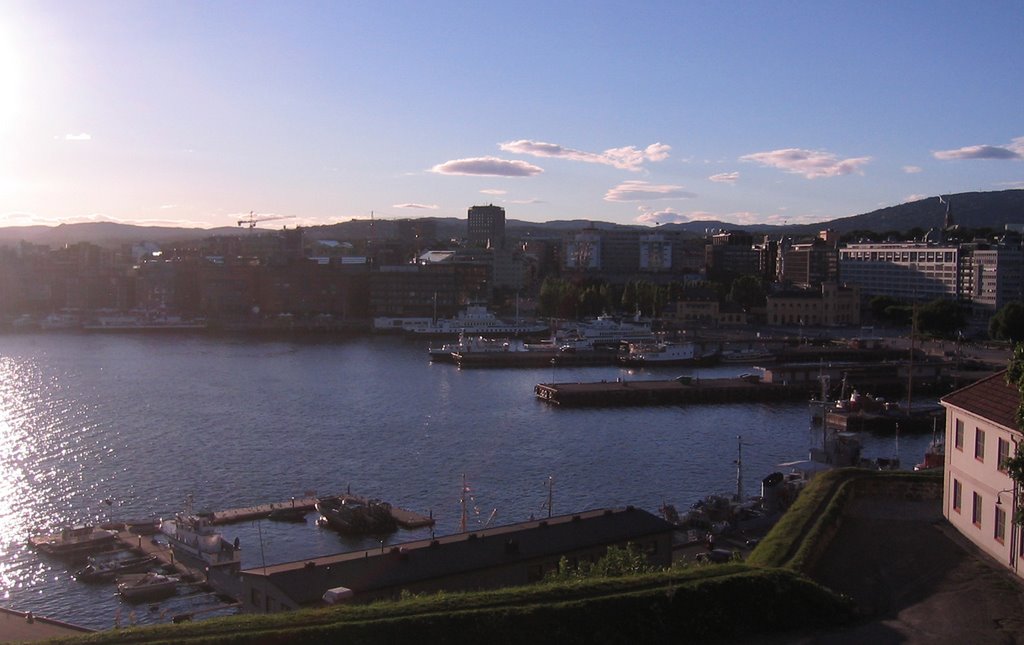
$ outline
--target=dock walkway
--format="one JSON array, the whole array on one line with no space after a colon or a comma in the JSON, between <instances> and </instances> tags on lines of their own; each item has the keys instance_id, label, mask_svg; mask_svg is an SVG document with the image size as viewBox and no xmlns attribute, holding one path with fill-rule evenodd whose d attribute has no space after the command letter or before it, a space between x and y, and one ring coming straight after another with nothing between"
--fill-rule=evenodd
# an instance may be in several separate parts
<instances>
[{"instance_id":1,"label":"dock walkway","mask_svg":"<svg viewBox=\"0 0 1024 645\"><path fill-rule=\"evenodd\" d=\"M538 398L548 403L569 407L731 403L757 401L798 400L808 397L807 386L768 383L747 379L693 379L655 380L624 380L581 383L543 383L535 385L535 393Z\"/></svg>"},{"instance_id":2,"label":"dock walkway","mask_svg":"<svg viewBox=\"0 0 1024 645\"><path fill-rule=\"evenodd\" d=\"M298 509L308 511L314 510L318 497L312 496L298 498L292 498L286 501L211 512L208 517L211 524L226 524L267 518L273 511L281 509ZM398 525L406 529L415 529L432 526L435 519L408 510L392 506L391 513ZM367 503L368 499L347 493L327 496L336 497L358 503Z\"/></svg>"}]
</instances>

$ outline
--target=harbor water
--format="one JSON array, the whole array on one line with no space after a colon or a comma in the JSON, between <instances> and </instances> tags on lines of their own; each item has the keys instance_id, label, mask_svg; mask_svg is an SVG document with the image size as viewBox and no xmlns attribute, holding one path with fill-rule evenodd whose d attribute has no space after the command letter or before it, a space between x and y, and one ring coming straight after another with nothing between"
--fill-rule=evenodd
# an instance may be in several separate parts
<instances>
[{"instance_id":1,"label":"harbor water","mask_svg":"<svg viewBox=\"0 0 1024 645\"><path fill-rule=\"evenodd\" d=\"M214 601L202 596L174 599L157 607L129 607L113 595L112 585L85 585L72 579L73 567L35 552L27 544L28 535L75 524L172 516L191 493L197 508L224 509L346 490L435 517L437 535L458 532L463 475L470 486L470 526L507 524L546 515L550 477L554 514L630 504L655 512L665 502L684 508L710 493L736 492L737 436L742 436L742 467L746 495L757 495L761 478L777 469L777 463L805 458L810 447L821 443L821 431L811 426L806 403L559 409L534 399L535 383L664 378L690 373L703 378L732 376L752 371L751 365L630 370L614 367L519 369L464 369L428 362L425 344L393 337L362 337L345 340L277 340L180 335L41 333L0 335L0 605L101 630L119 624L167 621L170 614ZM248 522L221 527L227 540L240 539L245 568L373 547L429 536L432 529L397 532L383 539L345 537L317 526L311 513L306 524ZM893 457L898 449L894 436L863 436L865 457ZM919 461L931 437L900 437L898 450L905 467Z\"/></svg>"}]
</instances>

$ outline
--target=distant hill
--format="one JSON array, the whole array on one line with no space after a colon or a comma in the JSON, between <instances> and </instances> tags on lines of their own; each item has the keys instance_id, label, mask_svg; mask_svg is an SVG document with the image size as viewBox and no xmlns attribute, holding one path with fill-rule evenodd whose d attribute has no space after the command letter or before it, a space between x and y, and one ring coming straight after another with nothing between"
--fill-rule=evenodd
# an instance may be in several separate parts
<instances>
[{"instance_id":1,"label":"distant hill","mask_svg":"<svg viewBox=\"0 0 1024 645\"><path fill-rule=\"evenodd\" d=\"M925 230L942 227L946 209L935 197L884 208L867 213L808 225L741 225L719 221L697 221L660 226L659 230L687 232L702 237L707 231L740 229L753 233L766 233L773 236L810 234L829 227L840 233L858 230L878 231L904 231L917 227ZM209 229L141 226L105 222L100 223L64 224L55 227L37 226L0 228L0 245L15 245L21 241L58 247L79 242L90 242L110 247L144 240L159 243L184 242L219 235L243 235L251 231L234 227ZM946 196L955 222L964 227L1002 229L1006 223L1024 223L1024 189L1003 191L959 193ZM551 237L590 226L603 230L652 229L642 225L622 225L591 220L558 220L540 223L509 219L506 224L508 232L517 236ZM385 237L394 220L379 220L373 223L378 232L371 232L371 220L352 220L347 222L307 228L307 235L314 239L367 239L376 234ZM424 218L435 222L439 239L462 238L466 230L465 218ZM275 229L257 229L263 233Z\"/></svg>"}]
</instances>

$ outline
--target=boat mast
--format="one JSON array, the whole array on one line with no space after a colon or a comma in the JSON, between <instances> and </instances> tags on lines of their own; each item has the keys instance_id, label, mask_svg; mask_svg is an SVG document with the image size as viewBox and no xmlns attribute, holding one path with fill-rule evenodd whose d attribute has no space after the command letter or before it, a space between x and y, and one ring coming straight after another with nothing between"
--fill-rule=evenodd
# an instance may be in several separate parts
<instances>
[{"instance_id":1,"label":"boat mast","mask_svg":"<svg viewBox=\"0 0 1024 645\"><path fill-rule=\"evenodd\" d=\"M737 436L737 458L735 462L736 466L736 501L741 503L744 498L743 489L742 455L742 436Z\"/></svg>"},{"instance_id":2,"label":"boat mast","mask_svg":"<svg viewBox=\"0 0 1024 645\"><path fill-rule=\"evenodd\" d=\"M553 476L549 476L547 483L548 491L547 508L548 514L548 518L552 517L553 495Z\"/></svg>"},{"instance_id":3,"label":"boat mast","mask_svg":"<svg viewBox=\"0 0 1024 645\"><path fill-rule=\"evenodd\" d=\"M460 522L460 532L464 533L467 529L467 494L469 490L466 480L465 474L462 475L462 494L460 500L461 511Z\"/></svg>"}]
</instances>

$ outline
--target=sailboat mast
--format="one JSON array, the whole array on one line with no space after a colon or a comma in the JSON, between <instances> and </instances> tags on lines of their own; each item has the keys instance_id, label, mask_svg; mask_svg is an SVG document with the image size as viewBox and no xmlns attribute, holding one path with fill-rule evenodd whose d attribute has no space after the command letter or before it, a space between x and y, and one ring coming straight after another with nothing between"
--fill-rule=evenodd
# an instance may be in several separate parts
<instances>
[{"instance_id":1,"label":"sailboat mast","mask_svg":"<svg viewBox=\"0 0 1024 645\"><path fill-rule=\"evenodd\" d=\"M736 484L736 501L741 503L744 498L743 483L742 460L742 436L737 436Z\"/></svg>"}]
</instances>

